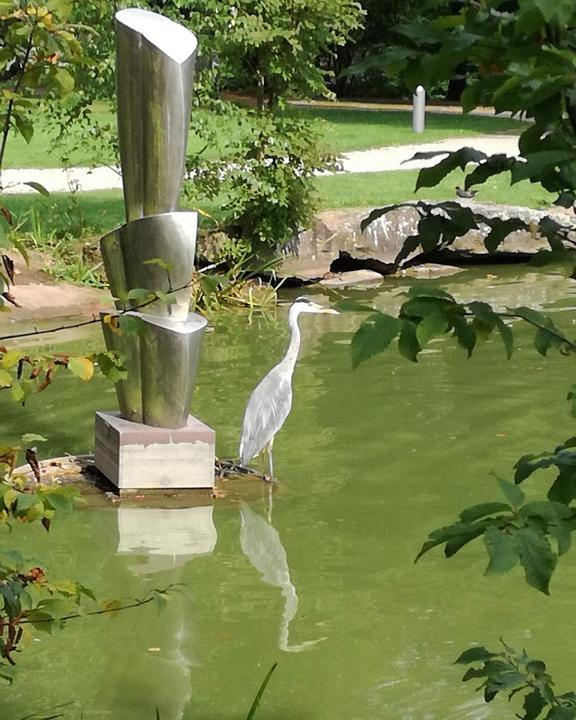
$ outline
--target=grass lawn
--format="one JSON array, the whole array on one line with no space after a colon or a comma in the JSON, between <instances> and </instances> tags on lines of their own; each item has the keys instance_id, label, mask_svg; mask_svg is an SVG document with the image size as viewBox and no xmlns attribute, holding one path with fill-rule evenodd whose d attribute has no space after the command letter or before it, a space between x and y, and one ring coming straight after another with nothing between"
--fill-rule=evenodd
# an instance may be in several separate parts
<instances>
[{"instance_id":1,"label":"grass lawn","mask_svg":"<svg viewBox=\"0 0 576 720\"><path fill-rule=\"evenodd\" d=\"M347 151L365 149L382 146L434 141L450 137L503 133L520 133L524 125L520 121L505 118L428 113L426 131L418 136L411 131L411 115L409 111L374 111L316 108L305 109L290 109L289 113L294 116L322 122L323 135L330 150L336 154ZM112 162L114 157L106 157L86 132L80 128L71 133L69 138L55 149L51 146L56 135L47 118L39 117L32 141L28 144L19 136L10 137L7 149L5 167L60 167L62 154L67 154L70 165L84 165ZM93 109L94 118L100 123L115 126L115 116L101 104ZM219 126L219 136L225 140L234 136L237 131L236 126L214 117ZM203 146L202 139L191 135L189 142L189 151L200 151ZM213 157L217 156L219 150L215 147L209 154Z\"/></svg>"},{"instance_id":2,"label":"grass lawn","mask_svg":"<svg viewBox=\"0 0 576 720\"><path fill-rule=\"evenodd\" d=\"M525 123L508 118L427 113L425 132L417 135L411 130L411 112L399 111L375 111L328 109L312 109L296 113L305 117L321 119L325 121L324 137L332 152L339 153L385 146L433 142L447 138L499 134L520 134L526 127Z\"/></svg>"},{"instance_id":3,"label":"grass lawn","mask_svg":"<svg viewBox=\"0 0 576 720\"><path fill-rule=\"evenodd\" d=\"M455 185L463 185L464 172L456 170L434 188L424 188L414 193L418 171L396 171L392 172L343 174L319 177L316 182L321 198L322 208L376 207L408 200L424 199L435 200L448 200L456 198ZM492 178L478 188L477 200L533 208L540 208L550 206L556 197L539 186L526 181L510 186L508 173Z\"/></svg>"},{"instance_id":4,"label":"grass lawn","mask_svg":"<svg viewBox=\"0 0 576 720\"><path fill-rule=\"evenodd\" d=\"M72 196L66 193L54 194L47 198L34 194L5 196L4 202L19 222L23 222L22 231L31 232L41 245L43 237L66 230L78 235L85 234L87 228L93 235L101 235L124 221L123 201L121 192L111 190L76 194ZM462 184L463 173L456 171L435 188L424 189L414 194L417 171L397 171L384 173L345 174L320 177L316 180L321 199L321 209L334 209L350 207L377 207L387 204L416 199L446 200L455 198L454 188L456 184ZM506 176L489 180L478 192L478 200L537 208L552 204L553 196L537 186L524 182L511 186ZM218 218L218 203L202 204L199 208Z\"/></svg>"}]
</instances>

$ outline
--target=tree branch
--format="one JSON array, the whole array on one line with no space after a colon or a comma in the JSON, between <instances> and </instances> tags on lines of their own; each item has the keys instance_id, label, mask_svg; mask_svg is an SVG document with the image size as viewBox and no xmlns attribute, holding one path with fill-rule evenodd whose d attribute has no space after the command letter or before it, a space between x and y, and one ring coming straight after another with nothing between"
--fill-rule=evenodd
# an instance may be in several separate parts
<instances>
[{"instance_id":1,"label":"tree branch","mask_svg":"<svg viewBox=\"0 0 576 720\"><path fill-rule=\"evenodd\" d=\"M91 320L83 321L76 323L69 324L43 330L35 330L19 333L4 336L0 336L1 341L43 335L70 329L74 329L102 322L100 318L92 318ZM111 310L109 314L117 313L119 316L142 309L151 304L158 301L158 297L154 297L136 306L125 308L119 311ZM182 286L166 292L166 295L170 295L192 286L193 279Z\"/></svg>"},{"instance_id":2,"label":"tree branch","mask_svg":"<svg viewBox=\"0 0 576 720\"><path fill-rule=\"evenodd\" d=\"M23 619L19 621L18 625L58 622L66 621L72 619L76 619L82 617L93 616L107 614L140 607L149 604L155 600L154 594L140 599L138 599L133 602L122 606L106 608L94 611L90 611L85 613L74 613L66 616L55 618L41 618L37 620L31 619ZM158 594L167 594L176 584L171 584L164 589L152 591Z\"/></svg>"}]
</instances>

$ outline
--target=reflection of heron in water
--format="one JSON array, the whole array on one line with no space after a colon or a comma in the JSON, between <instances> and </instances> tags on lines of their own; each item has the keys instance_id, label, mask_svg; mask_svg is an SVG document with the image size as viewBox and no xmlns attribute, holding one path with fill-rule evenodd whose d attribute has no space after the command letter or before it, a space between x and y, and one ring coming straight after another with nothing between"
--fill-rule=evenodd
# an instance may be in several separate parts
<instances>
[{"instance_id":1,"label":"reflection of heron in water","mask_svg":"<svg viewBox=\"0 0 576 720\"><path fill-rule=\"evenodd\" d=\"M252 393L245 410L239 451L241 464L244 465L266 448L268 454L270 478L273 478L273 466L272 449L274 438L283 425L291 409L292 399L292 390L291 383L300 346L300 331L298 325L298 318L301 313L340 314L336 310L320 305L305 297L299 297L290 307L288 319L291 335L289 346L283 359L265 376Z\"/></svg>"},{"instance_id":2,"label":"reflection of heron in water","mask_svg":"<svg viewBox=\"0 0 576 720\"><path fill-rule=\"evenodd\" d=\"M298 606L298 598L295 587L291 580L286 554L277 530L243 502L240 507L241 519L240 541L243 552L255 569L261 573L263 581L280 589L285 600L279 632L279 649L286 652L301 652L326 639L321 638L296 645L289 645L289 625L296 614Z\"/></svg>"}]
</instances>

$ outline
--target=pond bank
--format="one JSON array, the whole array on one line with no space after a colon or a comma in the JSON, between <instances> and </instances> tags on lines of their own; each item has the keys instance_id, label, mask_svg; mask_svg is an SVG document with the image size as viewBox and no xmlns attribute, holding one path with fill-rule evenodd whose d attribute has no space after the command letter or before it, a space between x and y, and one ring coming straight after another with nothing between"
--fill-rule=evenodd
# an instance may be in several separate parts
<instances>
[{"instance_id":1,"label":"pond bank","mask_svg":"<svg viewBox=\"0 0 576 720\"><path fill-rule=\"evenodd\" d=\"M311 228L301 233L284 251L274 279L284 279L288 285L306 285L316 283L332 287L378 285L387 276L395 273L394 260L407 237L418 233L419 216L414 204L407 203L386 216L382 216L362 231L361 224L373 209L363 208L324 211L318 214ZM560 208L538 210L461 200L460 205L486 217L521 220L528 228L511 233L493 256L488 254L484 242L489 228L470 231L456 241L450 249L424 257L417 267L398 271L402 275L407 273L426 278L440 277L458 272L460 267L495 263L524 262L536 253L549 247L548 241L538 230L538 223L549 214L566 231L571 247L576 241L576 235L571 214ZM0 335L10 334L16 323L37 323L66 317L97 318L99 312L112 307L112 299L108 290L55 281L48 272L52 261L49 255L35 251L29 253L29 266L16 251L9 253L15 264L15 286L11 289L17 305L11 305L8 312L0 313ZM215 251L218 242L216 236L210 237L217 242L199 240L199 253L210 261L210 253Z\"/></svg>"}]
</instances>

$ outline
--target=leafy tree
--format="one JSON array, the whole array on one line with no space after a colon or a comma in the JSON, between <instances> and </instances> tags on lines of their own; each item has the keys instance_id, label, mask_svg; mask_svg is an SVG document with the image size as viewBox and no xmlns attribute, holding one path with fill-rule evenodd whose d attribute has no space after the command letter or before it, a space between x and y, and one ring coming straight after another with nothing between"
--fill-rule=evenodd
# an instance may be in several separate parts
<instances>
[{"instance_id":1,"label":"leafy tree","mask_svg":"<svg viewBox=\"0 0 576 720\"><path fill-rule=\"evenodd\" d=\"M473 163L465 181L468 188L502 172L510 172L512 183L526 179L558 194L558 204L573 207L576 196L576 96L574 92L576 61L576 6L569 0L463 0L450 4L450 12L427 24L413 24L397 29L407 42L402 49L373 60L399 72L411 88L420 83L431 85L450 78L463 63L468 71L461 105L466 112L483 103L531 119L520 139L520 158L490 157L466 147L419 173L417 188L432 186L455 168L467 169ZM530 453L517 460L510 478L496 478L501 496L463 510L454 523L430 532L416 559L441 545L448 559L476 540L482 540L488 557L485 575L500 574L521 567L528 585L547 595L558 558L569 551L576 524L576 438L568 438L546 453ZM534 331L534 349L544 357L553 348L569 359L576 351L576 340L558 328L550 316L525 306L498 311L483 301L460 303L445 291L414 286L396 317L351 304L347 306L370 313L351 341L354 366L397 344L400 354L414 363L432 338L450 336L470 356L485 338L497 334L502 339L507 358L514 352L514 321L528 324ZM511 698L524 692L522 720L568 720L576 718L575 692L557 695L545 664L505 645L503 652L474 647L457 658L458 664L481 664L468 669L463 680L479 678L487 703L503 692ZM493 253L508 233L523 226L523 222L487 218L473 208L450 202L435 204L421 202L414 204L420 216L417 234L407 239L395 265L421 259L431 251L449 247L457 237L482 224L490 226L485 246ZM557 221L546 217L538 227L551 246L538 260L566 258L574 246L571 238ZM519 484L546 467L558 471L540 499L528 502ZM575 387L568 392L572 415L576 416ZM376 209L365 221L365 225L392 208Z\"/></svg>"},{"instance_id":2,"label":"leafy tree","mask_svg":"<svg viewBox=\"0 0 576 720\"><path fill-rule=\"evenodd\" d=\"M477 163L477 168L466 177L466 188L481 184L494 175L510 171L512 184L527 179L558 195L560 203L566 207L574 204L576 183L576 6L570 0L463 0L449 5L453 10L426 23L415 23L397 27L397 33L405 44L391 52L384 51L369 60L372 64L399 75L411 91L419 84L430 87L451 79L463 63L466 68L466 87L460 100L465 113L483 105L494 106L496 113L509 112L531 120L520 137L520 158L508 158L504 155L476 158L471 155L460 158L463 168L469 162ZM436 168L420 186L434 184L455 166L448 158L442 168Z\"/></svg>"},{"instance_id":3,"label":"leafy tree","mask_svg":"<svg viewBox=\"0 0 576 720\"><path fill-rule=\"evenodd\" d=\"M79 27L70 21L70 4L64 0L51 0L41 3L30 0L6 0L0 4L0 193L2 189L2 172L6 147L10 134L20 134L28 143L34 134L34 119L39 109L51 102L61 102L71 95L74 87L74 69L88 62L78 35ZM7 302L15 303L8 287L13 279L11 261L7 255L1 254L2 264L0 271L0 311ZM9 232L14 221L8 208L0 206L0 250L14 244L25 254L23 248ZM43 187L32 180L28 184L38 191L46 193Z\"/></svg>"},{"instance_id":4,"label":"leafy tree","mask_svg":"<svg viewBox=\"0 0 576 720\"><path fill-rule=\"evenodd\" d=\"M421 0L388 0L384 3L379 0L362 0L361 4L366 14L362 29L358 28L344 45L337 46L332 57L327 57L326 62L335 75L335 91L338 97L343 97L360 94L381 97L389 91L390 84L388 78L380 69L373 66L360 75L360 73L351 74L347 71L353 63L357 64L364 59L397 42L394 36L393 29L398 23L405 22L420 14L426 3Z\"/></svg>"},{"instance_id":5,"label":"leafy tree","mask_svg":"<svg viewBox=\"0 0 576 720\"><path fill-rule=\"evenodd\" d=\"M199 0L156 0L150 7L187 24L199 39L199 59L194 98L197 107L210 110L209 114L193 112L191 129L204 141L204 151L189 159L190 180L185 191L201 206L202 198L224 198L223 226L232 237L237 237L256 254L266 254L291 238L311 221L317 200L312 180L315 174L332 166L334 159L320 144L318 133L307 122L284 116L287 99L294 96L301 98L328 94L325 80L329 74L319 63L319 57L333 54L335 47L342 45L362 21L362 9L355 0L211 0L207 3ZM221 100L221 93L226 90L240 90L254 97L254 108ZM216 117L226 114L238 125L238 134L233 138L221 138ZM205 150L219 147L219 161L207 160Z\"/></svg>"}]
</instances>

